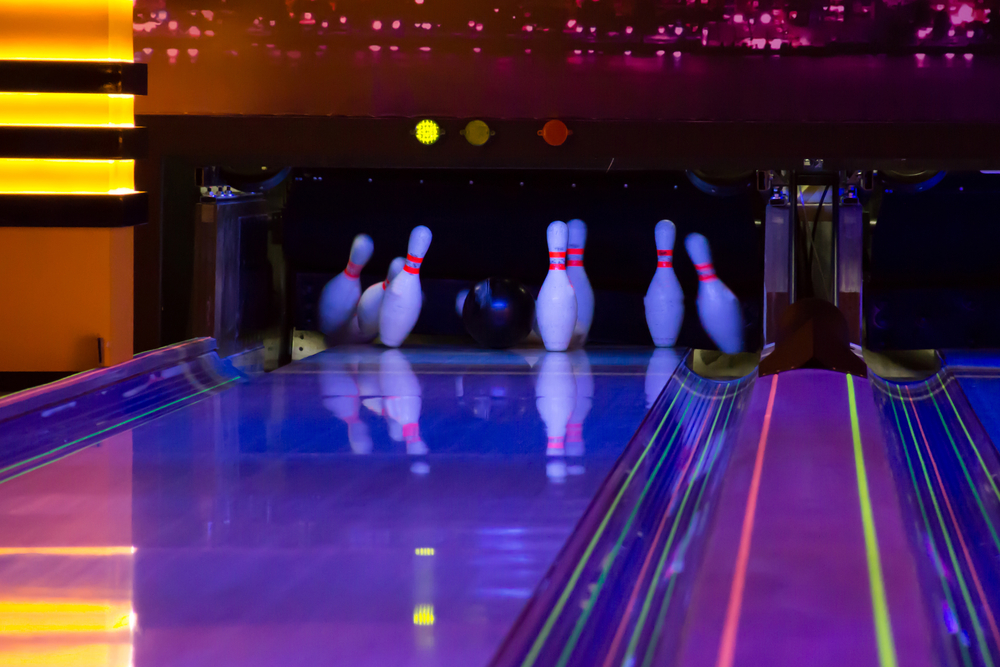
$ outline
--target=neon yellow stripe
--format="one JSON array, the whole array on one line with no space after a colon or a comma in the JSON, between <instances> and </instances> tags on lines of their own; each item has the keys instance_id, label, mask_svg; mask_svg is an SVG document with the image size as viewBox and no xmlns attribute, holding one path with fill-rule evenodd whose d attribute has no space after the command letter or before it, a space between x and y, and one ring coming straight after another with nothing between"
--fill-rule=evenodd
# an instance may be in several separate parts
<instances>
[{"instance_id":1,"label":"neon yellow stripe","mask_svg":"<svg viewBox=\"0 0 1000 667\"><path fill-rule=\"evenodd\" d=\"M875 525L863 455L853 379L852 375L847 375L847 381L854 454L862 519L863 523L867 563L869 574L873 613L880 664L884 667L897 667L896 653L886 597Z\"/></svg>"}]
</instances>

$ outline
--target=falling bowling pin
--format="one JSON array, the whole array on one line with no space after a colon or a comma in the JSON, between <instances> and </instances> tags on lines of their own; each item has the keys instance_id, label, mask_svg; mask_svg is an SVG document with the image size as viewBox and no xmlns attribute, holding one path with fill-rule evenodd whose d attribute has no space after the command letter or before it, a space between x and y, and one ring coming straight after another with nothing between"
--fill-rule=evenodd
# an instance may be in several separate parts
<instances>
[{"instance_id":1,"label":"falling bowling pin","mask_svg":"<svg viewBox=\"0 0 1000 667\"><path fill-rule=\"evenodd\" d=\"M358 234L353 241L348 264L344 271L327 283L321 293L319 301L320 330L327 336L336 336L355 314L361 294L359 279L361 271L370 258L374 247L372 239L367 234Z\"/></svg>"},{"instance_id":2,"label":"falling bowling pin","mask_svg":"<svg viewBox=\"0 0 1000 667\"><path fill-rule=\"evenodd\" d=\"M592 288L584 268L584 250L587 234L586 224L582 220L574 219L567 222L568 232L568 243L566 267L566 273L575 291L577 303L577 318L571 342L573 346L581 346L585 344L587 339L593 318L594 308L594 296Z\"/></svg>"},{"instance_id":3,"label":"falling bowling pin","mask_svg":"<svg viewBox=\"0 0 1000 667\"><path fill-rule=\"evenodd\" d=\"M379 314L385 291L388 285L403 269L405 261L402 257L396 257L390 264L387 277L384 281L370 286L363 293L358 303L357 310L357 319L359 334L359 341L364 342L370 342L378 335L379 325Z\"/></svg>"},{"instance_id":4,"label":"falling bowling pin","mask_svg":"<svg viewBox=\"0 0 1000 667\"><path fill-rule=\"evenodd\" d=\"M423 299L419 277L419 273L422 262L432 240L431 230L421 224L412 230L408 245L408 252L402 272L391 281L385 291L379 315L379 333L382 343L389 347L399 347L413 329L419 317Z\"/></svg>"},{"instance_id":5,"label":"falling bowling pin","mask_svg":"<svg viewBox=\"0 0 1000 667\"><path fill-rule=\"evenodd\" d=\"M567 225L560 221L554 221L547 228L547 238L549 253L549 270L540 290L536 302L536 316L540 335L546 349L552 352L561 352L568 348L577 321L577 302L573 286L566 274L566 254L568 235Z\"/></svg>"},{"instance_id":6,"label":"falling bowling pin","mask_svg":"<svg viewBox=\"0 0 1000 667\"><path fill-rule=\"evenodd\" d=\"M547 438L547 460L546 469L548 478L556 482L564 481L566 474L566 445L567 427L576 407L577 386L572 363L568 354L559 352L548 352L542 359L536 381L536 406L545 426Z\"/></svg>"},{"instance_id":7,"label":"falling bowling pin","mask_svg":"<svg viewBox=\"0 0 1000 667\"><path fill-rule=\"evenodd\" d=\"M683 319L684 309L684 295L672 265L673 253L676 231L674 224L668 220L661 220L655 227L654 234L657 251L657 268L644 299L645 312L649 330L654 343L658 347L673 347L676 343Z\"/></svg>"},{"instance_id":8,"label":"falling bowling pin","mask_svg":"<svg viewBox=\"0 0 1000 667\"><path fill-rule=\"evenodd\" d=\"M743 349L742 331L743 327L741 306L737 298L715 274L708 242L704 236L695 233L687 236L685 240L685 247L698 273L699 287L697 302L698 312L703 328L723 353L730 354L740 353Z\"/></svg>"}]
</instances>

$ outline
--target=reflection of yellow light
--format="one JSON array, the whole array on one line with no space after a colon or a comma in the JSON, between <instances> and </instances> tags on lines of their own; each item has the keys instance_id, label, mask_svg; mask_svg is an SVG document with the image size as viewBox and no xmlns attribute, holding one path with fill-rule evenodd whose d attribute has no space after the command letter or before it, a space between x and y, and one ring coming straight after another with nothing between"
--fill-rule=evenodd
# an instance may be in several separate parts
<instances>
[{"instance_id":1,"label":"reflection of yellow light","mask_svg":"<svg viewBox=\"0 0 1000 667\"><path fill-rule=\"evenodd\" d=\"M130 602L60 601L0 601L0 636L12 634L37 634L91 632L107 632L128 628L132 612Z\"/></svg>"},{"instance_id":2,"label":"reflection of yellow light","mask_svg":"<svg viewBox=\"0 0 1000 667\"><path fill-rule=\"evenodd\" d=\"M433 548L427 547L421 548L415 548L415 555L420 556L434 556L435 552Z\"/></svg>"},{"instance_id":3,"label":"reflection of yellow light","mask_svg":"<svg viewBox=\"0 0 1000 667\"><path fill-rule=\"evenodd\" d=\"M92 60L133 61L132 40L132 0L109 0L98 2L91 0L3 0L3 19L0 23L0 59Z\"/></svg>"},{"instance_id":4,"label":"reflection of yellow light","mask_svg":"<svg viewBox=\"0 0 1000 667\"><path fill-rule=\"evenodd\" d=\"M435 621L433 605L418 605L414 608L413 617L413 621L414 625L423 626L427 626L434 625Z\"/></svg>"},{"instance_id":5,"label":"reflection of yellow light","mask_svg":"<svg viewBox=\"0 0 1000 667\"><path fill-rule=\"evenodd\" d=\"M0 163L0 193L108 193L114 191L131 191L134 185L134 160L64 160L1 158Z\"/></svg>"},{"instance_id":6,"label":"reflection of yellow light","mask_svg":"<svg viewBox=\"0 0 1000 667\"><path fill-rule=\"evenodd\" d=\"M124 642L119 644L103 643L73 644L55 647L50 645L40 646L32 644L23 646L0 649L0 665L22 665L36 667L131 667L130 655L131 647L129 643Z\"/></svg>"},{"instance_id":7,"label":"reflection of yellow light","mask_svg":"<svg viewBox=\"0 0 1000 667\"><path fill-rule=\"evenodd\" d=\"M21 126L75 126L134 127L134 98L130 95L111 95L60 93L0 93L0 125Z\"/></svg>"},{"instance_id":8,"label":"reflection of yellow light","mask_svg":"<svg viewBox=\"0 0 1000 667\"><path fill-rule=\"evenodd\" d=\"M117 546L113 547L0 547L0 556L23 555L77 556L82 557L130 555L135 553L135 547L129 546Z\"/></svg>"},{"instance_id":9,"label":"reflection of yellow light","mask_svg":"<svg viewBox=\"0 0 1000 667\"><path fill-rule=\"evenodd\" d=\"M426 119L420 121L416 126L414 132L417 139L421 144L430 145L436 142L442 134L440 126L433 120Z\"/></svg>"}]
</instances>

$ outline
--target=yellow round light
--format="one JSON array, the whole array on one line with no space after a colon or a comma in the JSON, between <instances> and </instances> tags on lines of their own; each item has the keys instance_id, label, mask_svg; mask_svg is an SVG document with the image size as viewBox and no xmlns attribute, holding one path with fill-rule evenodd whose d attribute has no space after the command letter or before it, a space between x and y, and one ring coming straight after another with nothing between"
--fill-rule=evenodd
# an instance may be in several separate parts
<instances>
[{"instance_id":1,"label":"yellow round light","mask_svg":"<svg viewBox=\"0 0 1000 667\"><path fill-rule=\"evenodd\" d=\"M482 146L488 141L492 133L488 125L484 122L480 120L473 120L467 124L463 131L464 136L469 143L475 146Z\"/></svg>"},{"instance_id":2,"label":"yellow round light","mask_svg":"<svg viewBox=\"0 0 1000 667\"><path fill-rule=\"evenodd\" d=\"M440 138L443 133L439 125L435 121L428 119L419 121L415 128L414 133L417 139L421 144L430 145L434 143Z\"/></svg>"}]
</instances>

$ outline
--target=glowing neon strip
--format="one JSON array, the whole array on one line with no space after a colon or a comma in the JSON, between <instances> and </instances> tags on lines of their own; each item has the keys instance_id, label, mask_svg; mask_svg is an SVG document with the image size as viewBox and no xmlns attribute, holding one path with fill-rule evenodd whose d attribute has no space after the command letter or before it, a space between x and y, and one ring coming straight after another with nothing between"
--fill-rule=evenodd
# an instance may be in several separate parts
<instances>
[{"instance_id":1,"label":"glowing neon strip","mask_svg":"<svg viewBox=\"0 0 1000 667\"><path fill-rule=\"evenodd\" d=\"M873 612L880 664L884 667L895 667L897 663L896 652L887 602L875 524L864 460L853 380L853 376L847 374L847 382L854 455L864 536Z\"/></svg>"},{"instance_id":2,"label":"glowing neon strip","mask_svg":"<svg viewBox=\"0 0 1000 667\"><path fill-rule=\"evenodd\" d=\"M988 469L980 453L979 448L975 445L971 436L963 420L948 391L942 378L939 376L939 380L953 410L968 440L971 445L979 463L999 503L1000 501L1000 492L992 475Z\"/></svg>"},{"instance_id":3,"label":"glowing neon strip","mask_svg":"<svg viewBox=\"0 0 1000 667\"><path fill-rule=\"evenodd\" d=\"M961 547L972 578L978 594L983 604L983 608L996 644L1000 647L1000 630L993 615L976 569L972 561L965 539L944 485L935 459L930 449L929 443L918 414L914 408L914 416L921 434L928 456L933 468L944 501ZM909 397L912 404L913 402L912 396ZM909 389L906 390L909 396Z\"/></svg>"},{"instance_id":4,"label":"glowing neon strip","mask_svg":"<svg viewBox=\"0 0 1000 667\"><path fill-rule=\"evenodd\" d=\"M83 557L131 555L135 553L136 548L132 546L119 546L115 547L0 547L0 556L25 555L43 555Z\"/></svg>"},{"instance_id":5,"label":"glowing neon strip","mask_svg":"<svg viewBox=\"0 0 1000 667\"><path fill-rule=\"evenodd\" d=\"M673 576L665 594L649 641L643 663L643 667L649 667L655 654L654 652L660 636L672 596L677 577ZM695 503L693 512L697 513L701 505L702 498L708 485L707 481L711 474L717 456L710 461L709 468L705 476L705 481L700 488ZM720 440L723 438L736 401L734 396L729 405L729 409L720 436ZM736 393L742 390L741 386Z\"/></svg>"},{"instance_id":6,"label":"glowing neon strip","mask_svg":"<svg viewBox=\"0 0 1000 667\"><path fill-rule=\"evenodd\" d=\"M746 506L736 564L726 614L726 618L716 663L717 667L731 667L734 659L736 642L742 606L742 602L758 497L763 464L778 382L778 375L773 375L761 433L757 449L755 464Z\"/></svg>"},{"instance_id":7,"label":"glowing neon strip","mask_svg":"<svg viewBox=\"0 0 1000 667\"><path fill-rule=\"evenodd\" d=\"M628 664L632 663L641 633L645 626L655 593L657 585L661 577L680 522L689 497L694 484L689 483L686 489L677 513L649 587L642 608L627 649L624 662ZM719 404L707 439L696 466L695 477L701 470L708 452L711 448L710 443L728 392L728 385ZM650 650L655 643L651 641L647 648L647 659L650 655ZM695 443L701 440L701 430ZM703 421L702 429L708 420ZM666 512L669 513L669 504ZM671 577L676 581L676 576Z\"/></svg>"},{"instance_id":8,"label":"glowing neon strip","mask_svg":"<svg viewBox=\"0 0 1000 667\"><path fill-rule=\"evenodd\" d=\"M49 451L0 469L0 475L6 472L38 460L94 437L101 435L182 402L232 382L238 378L230 378L210 387L180 398L98 431L59 446ZM64 458L66 456L44 463L1 480L1 484L17 478L27 473Z\"/></svg>"},{"instance_id":9,"label":"glowing neon strip","mask_svg":"<svg viewBox=\"0 0 1000 667\"><path fill-rule=\"evenodd\" d=\"M568 661L585 626L590 614L594 607L612 566L626 537L630 531L642 503L657 477L659 472L680 432L684 425L684 418L693 401L689 398L672 435L637 500L614 546L608 556L588 601L576 623L569 639L564 646L556 667L564 667Z\"/></svg>"},{"instance_id":10,"label":"glowing neon strip","mask_svg":"<svg viewBox=\"0 0 1000 667\"><path fill-rule=\"evenodd\" d=\"M522 664L522 667L531 667L537 658L556 620L561 613L592 553L604 531L614 511L630 484L640 465L647 455L671 412L676 401L681 394L684 384L683 379L679 388L667 409L660 423L648 442L643 452L633 467L604 517L571 577L567 585L550 614Z\"/></svg>"},{"instance_id":11,"label":"glowing neon strip","mask_svg":"<svg viewBox=\"0 0 1000 667\"><path fill-rule=\"evenodd\" d=\"M926 487L930 493L936 516L949 553L952 569L958 581L960 591L968 613L973 623L973 628L980 648L980 652L986 659L988 664L992 666L992 661L989 656L982 630L982 626L972 601L963 575L935 493L923 456L921 452L909 413L904 406L903 410L914 445L914 450L918 457ZM901 388L897 386L897 391L901 402L906 401L903 397ZM911 398L910 404L916 417L916 407Z\"/></svg>"},{"instance_id":12,"label":"glowing neon strip","mask_svg":"<svg viewBox=\"0 0 1000 667\"><path fill-rule=\"evenodd\" d=\"M964 461L964 457L959 453L955 439L932 392L930 397L953 450L963 472L964 477L973 494L981 514L986 523L998 552L1000 554L1000 540L992 521L983 503L976 484L973 480ZM973 450L980 459L978 448L970 438L969 442ZM984 468L987 477L992 483L992 475ZM925 383L928 387L930 389L929 383Z\"/></svg>"},{"instance_id":13,"label":"glowing neon strip","mask_svg":"<svg viewBox=\"0 0 1000 667\"><path fill-rule=\"evenodd\" d=\"M895 401L889 392L887 384L886 391L889 405L892 409L897 432L899 436L899 442L906 460L907 468L911 483L913 487L925 532L930 538L933 534L924 501L915 474L912 461L901 425ZM945 598L950 609L957 609L952 594L940 565L935 560L934 567ZM957 642L960 649L964 665L971 667L971 663L968 649L962 641ZM949 635L947 627L939 623L937 625L942 632L942 640L944 644L949 643ZM935 559L939 558L937 547L931 537L930 545L934 552Z\"/></svg>"}]
</instances>

